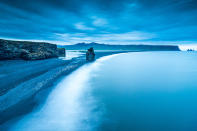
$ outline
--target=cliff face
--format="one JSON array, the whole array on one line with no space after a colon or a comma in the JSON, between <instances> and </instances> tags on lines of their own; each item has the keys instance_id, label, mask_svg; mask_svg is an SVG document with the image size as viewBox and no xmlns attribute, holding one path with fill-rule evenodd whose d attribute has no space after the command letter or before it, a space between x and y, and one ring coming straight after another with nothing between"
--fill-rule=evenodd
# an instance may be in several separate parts
<instances>
[{"instance_id":1,"label":"cliff face","mask_svg":"<svg viewBox=\"0 0 197 131\"><path fill-rule=\"evenodd\" d=\"M59 51L59 50L55 44L44 43L36 42L18 41L4 40L0 39L0 58L1 60L12 59L20 59L31 60L35 60L51 58L57 57L64 51Z\"/></svg>"}]
</instances>

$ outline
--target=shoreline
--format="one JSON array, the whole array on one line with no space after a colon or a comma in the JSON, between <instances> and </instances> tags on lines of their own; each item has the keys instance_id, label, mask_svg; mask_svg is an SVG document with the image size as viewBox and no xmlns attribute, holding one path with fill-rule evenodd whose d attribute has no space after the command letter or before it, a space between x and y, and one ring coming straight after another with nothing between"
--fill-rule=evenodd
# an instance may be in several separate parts
<instances>
[{"instance_id":1,"label":"shoreline","mask_svg":"<svg viewBox=\"0 0 197 131\"><path fill-rule=\"evenodd\" d=\"M0 96L0 125L5 123L8 121L18 117L19 116L23 115L33 110L36 105L38 104L35 100L35 96L44 90L50 90L57 81L62 77L64 77L68 75L79 68L80 67L85 64L90 62L85 61L85 55L84 55L68 60L52 59L36 61L26 61L27 65L24 66L27 66L32 64L34 66L28 71L34 70L32 74L28 72L22 72L18 71L13 74L17 76L12 76L9 80L9 74L7 77L7 81L4 81L8 84L6 85L5 83L1 85ZM101 57L109 55L123 53L127 53L124 51L112 51L110 52L96 52L96 56L95 60ZM20 70L20 66L23 66L19 64L18 67L15 65L11 65L7 64L10 66L6 66L3 68L8 68L15 67L15 69L19 68ZM38 69L36 68L41 68L44 70L39 70L37 73L34 69ZM6 91L2 90L3 86L6 87ZM16 78L18 82L13 83L13 82ZM3 75L0 79L2 81L3 77ZM9 61L10 63L15 62L13 61ZM4 80L6 80L6 77L4 77ZM48 64L47 68L45 66ZM28 74L28 75L27 76L24 74ZM23 74L25 75L20 75Z\"/></svg>"}]
</instances>

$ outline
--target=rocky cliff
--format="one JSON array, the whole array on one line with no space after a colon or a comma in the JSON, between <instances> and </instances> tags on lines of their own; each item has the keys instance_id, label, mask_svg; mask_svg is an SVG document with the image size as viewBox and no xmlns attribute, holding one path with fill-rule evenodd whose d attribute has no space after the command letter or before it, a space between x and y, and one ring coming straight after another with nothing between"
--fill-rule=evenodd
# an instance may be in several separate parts
<instances>
[{"instance_id":1,"label":"rocky cliff","mask_svg":"<svg viewBox=\"0 0 197 131\"><path fill-rule=\"evenodd\" d=\"M0 39L0 60L13 59L18 59L31 60L35 60L51 58L57 57L61 55L61 56L63 55L64 56L65 55L65 51L62 51L65 49L59 49L58 50L57 45L48 43L35 42L21 41L16 41L6 40Z\"/></svg>"}]
</instances>

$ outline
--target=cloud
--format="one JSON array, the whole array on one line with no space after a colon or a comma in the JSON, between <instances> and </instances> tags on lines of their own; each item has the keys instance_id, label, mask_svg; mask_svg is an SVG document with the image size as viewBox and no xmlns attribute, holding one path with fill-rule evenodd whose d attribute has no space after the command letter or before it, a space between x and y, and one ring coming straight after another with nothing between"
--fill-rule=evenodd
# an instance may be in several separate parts
<instances>
[{"instance_id":1,"label":"cloud","mask_svg":"<svg viewBox=\"0 0 197 131\"><path fill-rule=\"evenodd\" d=\"M84 23L80 22L78 23L77 23L74 25L76 29L81 30L89 31L96 30L94 28L86 26Z\"/></svg>"},{"instance_id":2,"label":"cloud","mask_svg":"<svg viewBox=\"0 0 197 131\"><path fill-rule=\"evenodd\" d=\"M103 18L101 18L93 17L93 24L94 26L98 26L98 27L107 25L107 20Z\"/></svg>"},{"instance_id":3,"label":"cloud","mask_svg":"<svg viewBox=\"0 0 197 131\"><path fill-rule=\"evenodd\" d=\"M197 39L196 37L197 23L197 2L194 0L131 0L88 0L84 1L78 0L29 0L28 1L24 0L1 0L0 3L0 37L2 38L17 39L32 40L55 41L73 43L88 41L89 42L93 41L97 42L116 43L120 44L125 43L138 43L142 42L153 43L165 43L163 44L171 43L173 44L185 41L192 43L196 43ZM64 38L60 35L65 35Z\"/></svg>"},{"instance_id":4,"label":"cloud","mask_svg":"<svg viewBox=\"0 0 197 131\"><path fill-rule=\"evenodd\" d=\"M71 44L83 42L91 42L106 43L108 44L115 43L113 44L122 43L128 42L126 43L133 42L141 41L154 38L155 36L155 34L153 34L142 32L138 32L134 31L132 32L122 33L118 34L114 33L115 34L109 33L111 34L95 34L91 36L85 33L80 33L68 34L55 34L57 38L58 39L66 42Z\"/></svg>"}]
</instances>

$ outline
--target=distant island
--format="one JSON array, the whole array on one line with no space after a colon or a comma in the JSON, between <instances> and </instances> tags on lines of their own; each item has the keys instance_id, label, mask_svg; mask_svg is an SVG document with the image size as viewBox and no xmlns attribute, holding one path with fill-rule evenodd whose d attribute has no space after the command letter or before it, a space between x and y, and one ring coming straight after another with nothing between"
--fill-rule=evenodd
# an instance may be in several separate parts
<instances>
[{"instance_id":1,"label":"distant island","mask_svg":"<svg viewBox=\"0 0 197 131\"><path fill-rule=\"evenodd\" d=\"M94 47L95 50L120 50L137 51L180 51L179 47L175 45L114 45L102 44L91 42L93 43L80 43L73 45L66 45L60 46L58 47L65 48L67 50L87 50L89 48Z\"/></svg>"},{"instance_id":2,"label":"distant island","mask_svg":"<svg viewBox=\"0 0 197 131\"><path fill-rule=\"evenodd\" d=\"M187 51L196 51L193 49L187 49Z\"/></svg>"}]
</instances>

